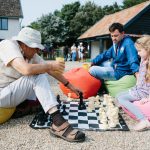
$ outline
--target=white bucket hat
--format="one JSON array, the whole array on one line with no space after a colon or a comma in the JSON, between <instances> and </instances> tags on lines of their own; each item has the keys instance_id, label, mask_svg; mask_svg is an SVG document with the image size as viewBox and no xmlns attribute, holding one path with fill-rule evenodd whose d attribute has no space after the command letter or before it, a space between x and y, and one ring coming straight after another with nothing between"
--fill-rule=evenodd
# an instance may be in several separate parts
<instances>
[{"instance_id":1,"label":"white bucket hat","mask_svg":"<svg viewBox=\"0 0 150 150\"><path fill-rule=\"evenodd\" d=\"M13 40L21 41L22 42L28 46L28 47L33 48L38 48L42 50L43 48L44 50L44 47L41 43L41 33L38 31L29 27L25 27L19 32L18 36L14 37L13 36Z\"/></svg>"}]
</instances>

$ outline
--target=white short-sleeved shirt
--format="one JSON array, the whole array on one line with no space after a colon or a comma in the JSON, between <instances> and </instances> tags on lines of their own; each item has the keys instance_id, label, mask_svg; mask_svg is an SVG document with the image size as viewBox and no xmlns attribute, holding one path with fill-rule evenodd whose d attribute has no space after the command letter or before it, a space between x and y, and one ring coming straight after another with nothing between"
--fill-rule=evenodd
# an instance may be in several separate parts
<instances>
[{"instance_id":1,"label":"white short-sleeved shirt","mask_svg":"<svg viewBox=\"0 0 150 150\"><path fill-rule=\"evenodd\" d=\"M24 59L22 53L21 54L21 49L17 41L9 40L4 40L0 42L0 89L4 88L5 87L14 81L18 79L22 76L24 76L17 71L11 66L9 65L11 61L15 59L16 58L20 58ZM45 62L39 55L35 54L32 59L31 59L29 63L43 63Z\"/></svg>"}]
</instances>

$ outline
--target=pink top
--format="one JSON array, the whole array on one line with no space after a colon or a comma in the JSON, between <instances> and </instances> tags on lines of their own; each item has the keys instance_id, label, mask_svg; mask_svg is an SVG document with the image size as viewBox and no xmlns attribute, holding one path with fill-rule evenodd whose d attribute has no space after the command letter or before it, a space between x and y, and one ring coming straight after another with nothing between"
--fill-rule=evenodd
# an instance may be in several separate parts
<instances>
[{"instance_id":1,"label":"pink top","mask_svg":"<svg viewBox=\"0 0 150 150\"><path fill-rule=\"evenodd\" d=\"M139 77L138 77L136 85L132 88L131 88L129 92L130 92L130 94L138 100L141 100L143 98L148 98L150 93L150 83L149 83L145 81L146 67L146 61L141 61L139 71Z\"/></svg>"}]
</instances>

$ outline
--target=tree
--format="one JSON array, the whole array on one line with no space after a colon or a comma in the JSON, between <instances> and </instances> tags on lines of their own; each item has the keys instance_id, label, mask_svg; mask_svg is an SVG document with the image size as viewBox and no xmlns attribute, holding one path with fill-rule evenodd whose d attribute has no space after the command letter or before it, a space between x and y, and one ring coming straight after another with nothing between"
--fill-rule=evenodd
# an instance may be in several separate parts
<instances>
[{"instance_id":1,"label":"tree","mask_svg":"<svg viewBox=\"0 0 150 150\"><path fill-rule=\"evenodd\" d=\"M104 15L108 15L116 12L121 10L121 6L120 6L115 2L113 5L109 6L107 5L103 7L103 11Z\"/></svg>"},{"instance_id":2,"label":"tree","mask_svg":"<svg viewBox=\"0 0 150 150\"><path fill-rule=\"evenodd\" d=\"M33 28L40 30L42 35L42 42L45 43L51 43L55 44L60 45L64 42L66 38L68 38L67 34L68 30L65 26L65 21L61 19L62 18L56 16L51 13L50 14L42 16L37 22L34 22L31 24Z\"/></svg>"},{"instance_id":3,"label":"tree","mask_svg":"<svg viewBox=\"0 0 150 150\"><path fill-rule=\"evenodd\" d=\"M108 15L116 12L121 10L135 5L144 2L148 0L124 0L123 2L123 6L119 6L116 2L112 5L109 6L107 5L102 8L101 6L97 6L94 2L88 2L84 4L86 5L81 5L79 1L70 4L64 5L62 9L60 11L56 10L53 14L51 13L47 15L43 16L39 19L31 24L31 26L35 29L40 30L42 34L42 41L48 43L55 43L58 45L64 44L65 45L69 45L69 46L77 40L77 38L92 26L98 21L106 15Z\"/></svg>"},{"instance_id":4,"label":"tree","mask_svg":"<svg viewBox=\"0 0 150 150\"><path fill-rule=\"evenodd\" d=\"M144 2L149 1L147 0L124 0L123 3L123 9L128 8L141 3Z\"/></svg>"},{"instance_id":5,"label":"tree","mask_svg":"<svg viewBox=\"0 0 150 150\"><path fill-rule=\"evenodd\" d=\"M70 22L74 17L78 11L80 7L80 2L73 2L75 3L68 4L63 6L63 7L60 12L59 14L57 11L57 15L66 22L66 25L69 26L70 24Z\"/></svg>"},{"instance_id":6,"label":"tree","mask_svg":"<svg viewBox=\"0 0 150 150\"><path fill-rule=\"evenodd\" d=\"M40 26L38 20L33 22L30 24L30 27L34 28L32 29L40 30Z\"/></svg>"},{"instance_id":7,"label":"tree","mask_svg":"<svg viewBox=\"0 0 150 150\"><path fill-rule=\"evenodd\" d=\"M103 13L102 8L97 6L92 2L87 2L86 4L80 7L79 11L78 11L73 19L74 20L71 20L70 26L70 30L72 34L73 37L74 35L74 39L76 39L84 32L97 22L99 20L103 17Z\"/></svg>"},{"instance_id":8,"label":"tree","mask_svg":"<svg viewBox=\"0 0 150 150\"><path fill-rule=\"evenodd\" d=\"M71 20L73 20L80 7L80 3L79 2L75 2L73 3L62 6L64 7L61 9L61 11L56 10L54 13L55 15L59 17L65 21L65 25L68 30L68 34L67 32L68 38L65 39L65 44L71 46L74 41L76 41L76 38L78 37L74 36L74 32L71 32L70 26Z\"/></svg>"}]
</instances>

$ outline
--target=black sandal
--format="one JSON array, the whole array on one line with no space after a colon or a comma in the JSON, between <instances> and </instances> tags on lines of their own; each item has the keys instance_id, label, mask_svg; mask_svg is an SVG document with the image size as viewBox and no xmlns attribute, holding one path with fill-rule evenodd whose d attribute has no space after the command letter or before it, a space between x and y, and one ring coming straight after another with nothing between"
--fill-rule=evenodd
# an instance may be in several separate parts
<instances>
[{"instance_id":1,"label":"black sandal","mask_svg":"<svg viewBox=\"0 0 150 150\"><path fill-rule=\"evenodd\" d=\"M67 141L72 142L81 142L85 140L85 134L82 132L76 129L73 129L71 125L66 121L67 122L65 122L60 126L58 127L53 124L52 125L50 128L50 133L57 136L62 138Z\"/></svg>"}]
</instances>

